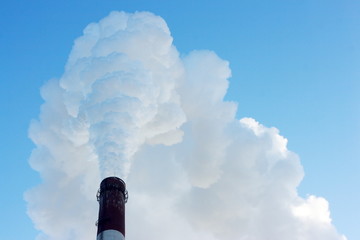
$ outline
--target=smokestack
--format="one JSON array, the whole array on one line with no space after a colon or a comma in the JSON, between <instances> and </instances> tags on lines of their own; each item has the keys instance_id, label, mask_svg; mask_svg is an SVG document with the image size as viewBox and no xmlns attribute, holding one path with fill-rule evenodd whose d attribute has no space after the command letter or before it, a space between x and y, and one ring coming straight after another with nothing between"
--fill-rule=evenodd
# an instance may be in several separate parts
<instances>
[{"instance_id":1,"label":"smokestack","mask_svg":"<svg viewBox=\"0 0 360 240\"><path fill-rule=\"evenodd\" d=\"M103 180L100 185L100 188L97 194L97 199L99 203L99 211L98 220L96 224L98 228L97 233L97 240L124 240L125 236L125 204L128 198L128 193L126 189L126 185L124 181L117 177L108 177Z\"/></svg>"}]
</instances>

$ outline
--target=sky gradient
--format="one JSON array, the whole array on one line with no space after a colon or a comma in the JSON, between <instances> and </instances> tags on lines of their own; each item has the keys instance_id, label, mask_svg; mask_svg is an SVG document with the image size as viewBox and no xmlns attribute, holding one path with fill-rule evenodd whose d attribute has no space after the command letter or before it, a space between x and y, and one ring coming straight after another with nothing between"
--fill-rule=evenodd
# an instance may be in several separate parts
<instances>
[{"instance_id":1,"label":"sky gradient","mask_svg":"<svg viewBox=\"0 0 360 240\"><path fill-rule=\"evenodd\" d=\"M57 2L37 1L30 4L26 1L13 1L5 4L1 10L0 61L4 67L0 74L2 86L0 90L2 114L1 121L1 153L3 157L1 184L4 193L0 202L5 213L1 218L1 228L7 239L34 239L37 234L31 221L26 214L26 203L23 198L23 193L41 182L38 173L31 169L27 161L34 146L28 137L28 130L31 119L38 118L41 103L40 88L48 79L60 77L75 39L81 35L85 26L106 16L113 10L130 12L139 11L149 11L164 18L170 29L176 47L180 53L185 55L194 50L209 49L230 63L232 74L226 99L238 102L237 118L252 117L265 126L278 128L281 135L288 139L288 148L299 155L306 174L298 190L301 197L309 194L324 197L329 201L332 220L338 230L350 239L358 239L360 235L357 225L360 195L356 189L359 182L360 116L359 95L360 33L359 4L354 1L247 1L224 1L217 3L182 1L175 2L161 1L95 1Z\"/></svg>"}]
</instances>

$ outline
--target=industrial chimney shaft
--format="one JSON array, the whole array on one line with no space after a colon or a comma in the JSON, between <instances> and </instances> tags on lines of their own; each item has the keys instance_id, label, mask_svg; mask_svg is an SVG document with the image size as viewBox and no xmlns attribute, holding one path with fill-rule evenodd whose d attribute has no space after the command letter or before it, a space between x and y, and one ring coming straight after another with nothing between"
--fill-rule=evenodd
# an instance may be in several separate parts
<instances>
[{"instance_id":1,"label":"industrial chimney shaft","mask_svg":"<svg viewBox=\"0 0 360 240\"><path fill-rule=\"evenodd\" d=\"M128 198L128 193L126 189L126 185L124 181L117 177L108 177L103 180L100 185L100 188L97 194L97 199L99 203L99 214L97 224L97 240L124 240L125 236L125 204Z\"/></svg>"}]
</instances>

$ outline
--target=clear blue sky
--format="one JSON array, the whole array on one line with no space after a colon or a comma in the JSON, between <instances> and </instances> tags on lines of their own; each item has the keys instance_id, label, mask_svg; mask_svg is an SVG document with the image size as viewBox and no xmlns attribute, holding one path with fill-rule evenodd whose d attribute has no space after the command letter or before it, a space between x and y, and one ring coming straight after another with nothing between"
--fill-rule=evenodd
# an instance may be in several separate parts
<instances>
[{"instance_id":1,"label":"clear blue sky","mask_svg":"<svg viewBox=\"0 0 360 240\"><path fill-rule=\"evenodd\" d=\"M23 198L24 191L37 184L40 180L37 173L30 168L27 160L34 146L27 136L28 127L31 120L37 118L42 101L39 92L40 87L49 79L60 76L74 40L81 35L85 26L106 16L112 9L129 12L140 11L150 11L164 18L170 29L179 52L185 54L194 49L207 49L215 51L220 57L229 61L232 73L227 99L239 102L238 118L251 116L266 126L275 126L289 141L288 148L299 155L305 170L305 177L299 188L300 196L312 194L326 198L329 202L334 226L350 240L360 239L360 231L358 226L360 194L358 190L360 179L360 2L348 0L310 0L240 1L234 0L212 1L165 1L123 0L27 1L14 0L3 2L0 11L0 91L1 105L0 130L1 176L0 181L1 193L0 204L1 208L0 229L4 238L9 240L34 239L37 233L26 213L26 203Z\"/></svg>"}]
</instances>

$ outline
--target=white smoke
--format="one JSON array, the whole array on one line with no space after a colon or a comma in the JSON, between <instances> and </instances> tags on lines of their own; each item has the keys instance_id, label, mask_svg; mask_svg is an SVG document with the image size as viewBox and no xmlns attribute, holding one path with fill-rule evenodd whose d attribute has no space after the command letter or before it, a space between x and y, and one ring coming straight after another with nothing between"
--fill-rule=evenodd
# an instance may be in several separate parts
<instances>
[{"instance_id":1,"label":"white smoke","mask_svg":"<svg viewBox=\"0 0 360 240\"><path fill-rule=\"evenodd\" d=\"M127 207L127 240L151 239L268 240L346 240L332 225L327 200L311 195L304 199L297 194L297 188L303 177L303 170L297 155L287 150L287 140L281 136L276 128L267 128L251 118L236 119L237 104L224 101L231 72L227 63L211 51L194 51L182 58L173 45L169 29L162 18L146 12L131 14L113 11L109 16L86 27L82 36L76 40L62 77L48 82L41 90L44 99L39 120L31 123L30 136L36 145L30 159L31 166L40 173L44 183L27 192L28 212L40 234L37 239L65 240L70 239L96 239L95 223L98 209L95 194L102 178L113 174L126 179L130 197Z\"/></svg>"}]
</instances>

